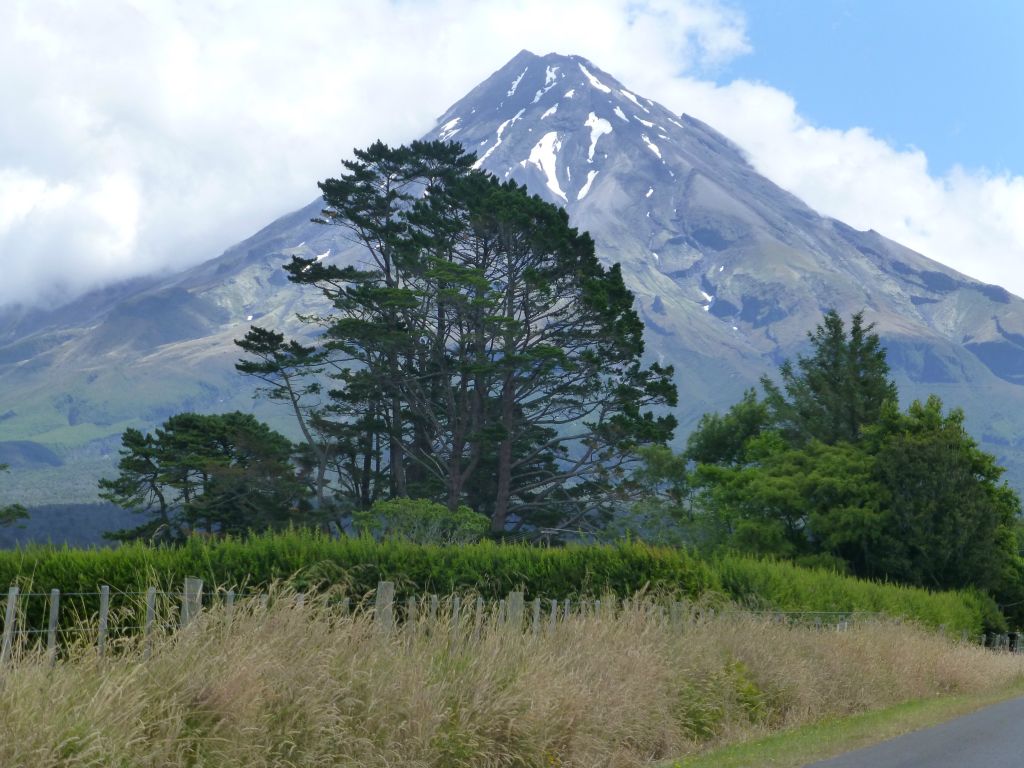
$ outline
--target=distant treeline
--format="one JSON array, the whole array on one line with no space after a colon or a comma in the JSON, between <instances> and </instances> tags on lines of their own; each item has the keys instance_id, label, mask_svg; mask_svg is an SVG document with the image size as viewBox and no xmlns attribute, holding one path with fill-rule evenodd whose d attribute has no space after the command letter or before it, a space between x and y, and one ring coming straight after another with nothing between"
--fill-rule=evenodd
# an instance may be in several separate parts
<instances>
[{"instance_id":1,"label":"distant treeline","mask_svg":"<svg viewBox=\"0 0 1024 768\"><path fill-rule=\"evenodd\" d=\"M0 550L33 544L45 544L51 542L57 545L67 544L72 547L86 547L107 543L103 536L104 531L116 530L135 523L136 514L113 503L95 503L57 504L41 505L28 508L28 517L11 526L0 526Z\"/></svg>"}]
</instances>

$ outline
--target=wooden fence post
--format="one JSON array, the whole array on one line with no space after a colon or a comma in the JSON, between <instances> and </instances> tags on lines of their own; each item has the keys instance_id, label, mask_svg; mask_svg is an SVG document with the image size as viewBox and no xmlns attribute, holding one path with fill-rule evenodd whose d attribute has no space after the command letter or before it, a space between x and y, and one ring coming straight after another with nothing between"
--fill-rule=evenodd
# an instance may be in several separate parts
<instances>
[{"instance_id":1,"label":"wooden fence post","mask_svg":"<svg viewBox=\"0 0 1024 768\"><path fill-rule=\"evenodd\" d=\"M225 611L226 617L229 621L233 618L235 599L236 595L235 591L232 589L225 594Z\"/></svg>"},{"instance_id":2,"label":"wooden fence post","mask_svg":"<svg viewBox=\"0 0 1024 768\"><path fill-rule=\"evenodd\" d=\"M393 605L395 590L395 586L393 582L387 581L382 581L378 583L375 604L375 621L378 628L383 631L390 631L394 625Z\"/></svg>"},{"instance_id":3,"label":"wooden fence post","mask_svg":"<svg viewBox=\"0 0 1024 768\"><path fill-rule=\"evenodd\" d=\"M49 616L47 635L47 652L49 661L51 668L55 666L57 657L56 638L60 599L60 589L51 589L50 595Z\"/></svg>"},{"instance_id":4,"label":"wooden fence post","mask_svg":"<svg viewBox=\"0 0 1024 768\"><path fill-rule=\"evenodd\" d=\"M180 627L185 628L200 614L202 605L202 596L203 582L201 579L193 577L186 577L184 581L184 590L181 608L180 621Z\"/></svg>"},{"instance_id":5,"label":"wooden fence post","mask_svg":"<svg viewBox=\"0 0 1024 768\"><path fill-rule=\"evenodd\" d=\"M534 598L532 606L533 613L532 620L532 632L534 636L539 635L541 608L541 602L539 598Z\"/></svg>"},{"instance_id":6,"label":"wooden fence post","mask_svg":"<svg viewBox=\"0 0 1024 768\"><path fill-rule=\"evenodd\" d=\"M555 631L556 627L558 612L558 603L557 599L551 599L551 606L549 624L549 631L553 633Z\"/></svg>"},{"instance_id":7,"label":"wooden fence post","mask_svg":"<svg viewBox=\"0 0 1024 768\"><path fill-rule=\"evenodd\" d=\"M522 629L525 604L524 592L520 591L509 593L506 604L507 616L507 623L513 627L517 631Z\"/></svg>"},{"instance_id":8,"label":"wooden fence post","mask_svg":"<svg viewBox=\"0 0 1024 768\"><path fill-rule=\"evenodd\" d=\"M439 598L437 594L433 594L430 596L429 619L429 625L432 629L436 622L439 605Z\"/></svg>"},{"instance_id":9,"label":"wooden fence post","mask_svg":"<svg viewBox=\"0 0 1024 768\"><path fill-rule=\"evenodd\" d=\"M106 640L108 627L109 605L109 585L101 585L100 591L99 621L97 639L97 649L99 657L103 657L105 653Z\"/></svg>"},{"instance_id":10,"label":"wooden fence post","mask_svg":"<svg viewBox=\"0 0 1024 768\"><path fill-rule=\"evenodd\" d=\"M144 628L144 660L147 660L151 657L153 644L153 639L152 635L155 618L155 604L157 591L155 587L151 587L147 589L146 598L146 612Z\"/></svg>"},{"instance_id":11,"label":"wooden fence post","mask_svg":"<svg viewBox=\"0 0 1024 768\"><path fill-rule=\"evenodd\" d=\"M451 639L454 640L458 635L461 624L461 599L459 595L453 596L451 612Z\"/></svg>"},{"instance_id":12,"label":"wooden fence post","mask_svg":"<svg viewBox=\"0 0 1024 768\"><path fill-rule=\"evenodd\" d=\"M567 622L570 617L571 605L571 600L567 597L564 602L564 612L563 621Z\"/></svg>"},{"instance_id":13,"label":"wooden fence post","mask_svg":"<svg viewBox=\"0 0 1024 768\"><path fill-rule=\"evenodd\" d=\"M0 668L4 665L10 656L14 636L16 617L16 612L19 589L17 586L11 586L8 591L5 614L5 618L2 639L0 642Z\"/></svg>"},{"instance_id":14,"label":"wooden fence post","mask_svg":"<svg viewBox=\"0 0 1024 768\"><path fill-rule=\"evenodd\" d=\"M482 597L477 597L476 602L476 607L474 629L474 639L477 640L480 638L483 620L484 601Z\"/></svg>"}]
</instances>

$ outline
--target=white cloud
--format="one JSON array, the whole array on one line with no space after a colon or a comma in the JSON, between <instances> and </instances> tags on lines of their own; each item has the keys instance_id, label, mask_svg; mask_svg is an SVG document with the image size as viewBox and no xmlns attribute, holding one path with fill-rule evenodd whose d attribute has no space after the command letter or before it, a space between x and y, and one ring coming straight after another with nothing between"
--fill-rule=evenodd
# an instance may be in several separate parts
<instances>
[{"instance_id":1,"label":"white cloud","mask_svg":"<svg viewBox=\"0 0 1024 768\"><path fill-rule=\"evenodd\" d=\"M718 62L745 49L742 18L705 0L615 0L603 2L527 0L481 3L470 0L399 0L341 4L328 0L289 3L222 0L213 3L129 0L58 4L16 0L0 5L0 110L0 303L52 301L115 279L193 264L213 256L277 216L316 198L316 181L339 171L338 159L377 138L399 143L422 135L445 108L523 48L583 53L613 68L637 54L651 55L652 68L671 60L687 67Z\"/></svg>"},{"instance_id":2,"label":"white cloud","mask_svg":"<svg viewBox=\"0 0 1024 768\"><path fill-rule=\"evenodd\" d=\"M871 227L972 274L1024 293L1020 264L1024 253L1024 180L962 170L940 179L929 176L923 154L894 149L862 130L835 131L807 125L787 95L763 85L740 82L721 87L693 78L749 50L743 16L713 0L506 0L378 0L341 4L328 0L287 3L227 0L212 3L132 0L55 4L16 0L0 5L0 71L19 74L0 79L0 303L51 301L115 279L193 264L215 255L271 220L316 198L316 181L339 171L338 159L377 138L397 143L422 135L448 106L522 49L582 54L638 92L705 120L747 148L756 167L819 210L862 228Z\"/></svg>"},{"instance_id":3,"label":"white cloud","mask_svg":"<svg viewBox=\"0 0 1024 768\"><path fill-rule=\"evenodd\" d=\"M821 212L860 229L873 229L930 257L978 279L1004 286L1024 296L1024 177L957 167L944 176L930 175L926 155L918 149L897 149L860 127L838 130L813 126L800 116L792 97L763 84L737 82L721 87L690 79L678 79L666 86L661 98L721 130L747 151L753 164L762 173Z\"/></svg>"}]
</instances>

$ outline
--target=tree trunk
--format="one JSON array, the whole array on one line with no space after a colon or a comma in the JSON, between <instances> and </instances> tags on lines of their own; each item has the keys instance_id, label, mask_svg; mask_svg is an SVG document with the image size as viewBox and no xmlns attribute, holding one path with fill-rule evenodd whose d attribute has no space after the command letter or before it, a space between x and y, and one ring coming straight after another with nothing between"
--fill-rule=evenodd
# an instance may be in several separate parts
<instances>
[{"instance_id":1,"label":"tree trunk","mask_svg":"<svg viewBox=\"0 0 1024 768\"><path fill-rule=\"evenodd\" d=\"M493 533L500 533L504 531L510 506L511 483L513 452L513 438L514 388L510 378L506 380L502 393L501 422L506 433L499 445L497 468L497 486L495 504L492 516L491 529Z\"/></svg>"},{"instance_id":2,"label":"tree trunk","mask_svg":"<svg viewBox=\"0 0 1024 768\"><path fill-rule=\"evenodd\" d=\"M401 399L397 395L392 397L391 410L390 444L391 466L391 490L393 498L404 497L408 495L405 470L404 447L402 440L401 407Z\"/></svg>"}]
</instances>

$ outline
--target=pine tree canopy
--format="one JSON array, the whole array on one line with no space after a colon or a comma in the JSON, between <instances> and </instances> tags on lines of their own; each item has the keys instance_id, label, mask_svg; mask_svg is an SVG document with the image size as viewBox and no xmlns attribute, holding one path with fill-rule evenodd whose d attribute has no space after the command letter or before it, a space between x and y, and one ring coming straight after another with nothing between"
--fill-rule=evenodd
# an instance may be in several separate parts
<instances>
[{"instance_id":1,"label":"pine tree canopy","mask_svg":"<svg viewBox=\"0 0 1024 768\"><path fill-rule=\"evenodd\" d=\"M474 169L475 157L454 143L424 142L393 148L377 142L344 163L344 175L321 182L325 208L318 222L345 228L360 250L348 267L295 257L286 267L290 280L320 292L325 310L309 320L318 327L320 343L315 349L290 345L272 332L254 328L240 345L257 360L242 360L240 371L271 378L276 395L291 402L301 420L320 425L320 431L304 430L311 454L320 457L338 509L366 509L379 499L409 497L434 499L455 512L464 504L488 517L495 533L525 526L582 524L606 513L614 479L636 460L638 447L670 439L675 418L652 409L676 404L671 367L642 365L643 327L617 264L606 269L598 260L591 237L570 227L566 213L515 184ZM309 408L295 377L324 363L334 370L328 401Z\"/></svg>"}]
</instances>

